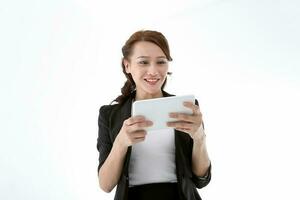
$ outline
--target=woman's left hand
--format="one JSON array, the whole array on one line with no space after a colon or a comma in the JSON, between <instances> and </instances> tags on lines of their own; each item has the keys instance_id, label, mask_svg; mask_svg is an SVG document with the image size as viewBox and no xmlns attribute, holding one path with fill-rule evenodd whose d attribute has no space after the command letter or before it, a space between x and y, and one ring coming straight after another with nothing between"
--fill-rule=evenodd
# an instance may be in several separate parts
<instances>
[{"instance_id":1,"label":"woman's left hand","mask_svg":"<svg viewBox=\"0 0 300 200\"><path fill-rule=\"evenodd\" d=\"M184 132L190 135L192 139L198 138L202 138L204 135L202 124L202 114L200 111L199 106L195 105L191 102L184 102L183 105L188 108L192 109L193 113L192 114L176 113L169 113L169 117L178 119L178 121L170 122L167 123L168 126L180 131Z\"/></svg>"}]
</instances>

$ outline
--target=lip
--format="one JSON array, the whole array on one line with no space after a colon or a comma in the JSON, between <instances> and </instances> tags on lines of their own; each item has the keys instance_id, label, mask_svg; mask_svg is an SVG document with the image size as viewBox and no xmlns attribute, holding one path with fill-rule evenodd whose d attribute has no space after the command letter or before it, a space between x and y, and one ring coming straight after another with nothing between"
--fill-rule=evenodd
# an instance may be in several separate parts
<instances>
[{"instance_id":1,"label":"lip","mask_svg":"<svg viewBox=\"0 0 300 200\"><path fill-rule=\"evenodd\" d=\"M160 79L158 78L144 78L144 80L155 80L155 81Z\"/></svg>"},{"instance_id":2,"label":"lip","mask_svg":"<svg viewBox=\"0 0 300 200\"><path fill-rule=\"evenodd\" d=\"M156 78L148 78L150 79L146 78L144 80L147 84L152 85L152 86L157 84L158 83L160 79Z\"/></svg>"}]
</instances>

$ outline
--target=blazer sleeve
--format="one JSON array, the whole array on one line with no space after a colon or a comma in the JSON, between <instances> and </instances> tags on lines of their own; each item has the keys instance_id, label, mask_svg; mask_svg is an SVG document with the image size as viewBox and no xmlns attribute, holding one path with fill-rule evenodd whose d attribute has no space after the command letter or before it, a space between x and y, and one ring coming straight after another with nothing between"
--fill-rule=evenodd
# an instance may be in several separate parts
<instances>
[{"instance_id":1,"label":"blazer sleeve","mask_svg":"<svg viewBox=\"0 0 300 200\"><path fill-rule=\"evenodd\" d=\"M199 189L204 187L209 184L209 183L211 179L211 162L210 165L205 175L200 177L201 176L196 176L192 171L192 180L197 188L199 188ZM200 104L198 102L196 98L195 100L195 104L198 105ZM202 123L203 127L204 130L204 123ZM191 146L193 146L192 144Z\"/></svg>"},{"instance_id":2,"label":"blazer sleeve","mask_svg":"<svg viewBox=\"0 0 300 200\"><path fill-rule=\"evenodd\" d=\"M99 156L98 173L99 171L99 170L105 161L109 154L111 150L112 146L112 142L110 138L110 133L108 121L109 115L109 106L105 105L101 107L99 111L98 124L98 131L97 148L99 152Z\"/></svg>"},{"instance_id":3,"label":"blazer sleeve","mask_svg":"<svg viewBox=\"0 0 300 200\"><path fill-rule=\"evenodd\" d=\"M200 177L201 176L196 176L192 171L192 180L197 188L200 189L204 187L209 184L209 183L211 179L211 163L205 175Z\"/></svg>"}]
</instances>

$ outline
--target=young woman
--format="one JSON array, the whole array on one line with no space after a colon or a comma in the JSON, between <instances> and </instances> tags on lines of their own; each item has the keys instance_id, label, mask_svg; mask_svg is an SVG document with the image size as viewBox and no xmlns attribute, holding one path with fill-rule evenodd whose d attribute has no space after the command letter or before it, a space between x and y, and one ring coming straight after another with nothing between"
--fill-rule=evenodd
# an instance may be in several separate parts
<instances>
[{"instance_id":1,"label":"young woman","mask_svg":"<svg viewBox=\"0 0 300 200\"><path fill-rule=\"evenodd\" d=\"M201 199L196 188L202 188L210 182L211 176L211 165L206 148L205 135L203 128L202 115L199 109L197 99L194 106L194 102L187 102L183 105L192 110L194 114L170 113L170 117L175 118L176 122L168 123L169 129L145 132L144 128L153 124L143 116L131 117L131 103L137 100L174 96L164 91L168 73L168 62L172 60L167 40L160 32L147 30L135 32L128 40L122 48L123 57L122 62L122 68L127 80L125 84L121 90L122 94L114 100L116 104L105 105L100 108L98 122L99 128L97 146L100 155L98 169L99 185L105 192L109 192L117 185L115 200L148 200L172 200L176 199L185 200Z\"/></svg>"}]
</instances>

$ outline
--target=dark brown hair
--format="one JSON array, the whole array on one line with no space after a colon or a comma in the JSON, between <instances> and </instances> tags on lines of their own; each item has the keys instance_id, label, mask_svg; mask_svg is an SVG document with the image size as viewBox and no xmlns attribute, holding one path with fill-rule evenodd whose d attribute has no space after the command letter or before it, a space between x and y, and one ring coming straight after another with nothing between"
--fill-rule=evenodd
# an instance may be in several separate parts
<instances>
[{"instance_id":1,"label":"dark brown hair","mask_svg":"<svg viewBox=\"0 0 300 200\"><path fill-rule=\"evenodd\" d=\"M123 72L127 79L124 85L121 89L122 94L117 97L114 101L118 102L120 104L124 103L127 98L131 95L131 93L135 90L136 86L131 74L127 73L126 73L124 64L123 63L124 59L128 60L132 53L133 49L135 43L141 41L145 41L153 43L160 47L164 53L167 58L168 61L172 61L172 59L170 55L170 51L167 39L165 37L162 33L156 31L148 30L142 30L136 32L130 36L130 37L122 48L122 51L123 57L121 61L122 68ZM161 89L163 90L166 84L167 80L167 78L166 78L163 84ZM166 74L171 75L171 71Z\"/></svg>"}]
</instances>

